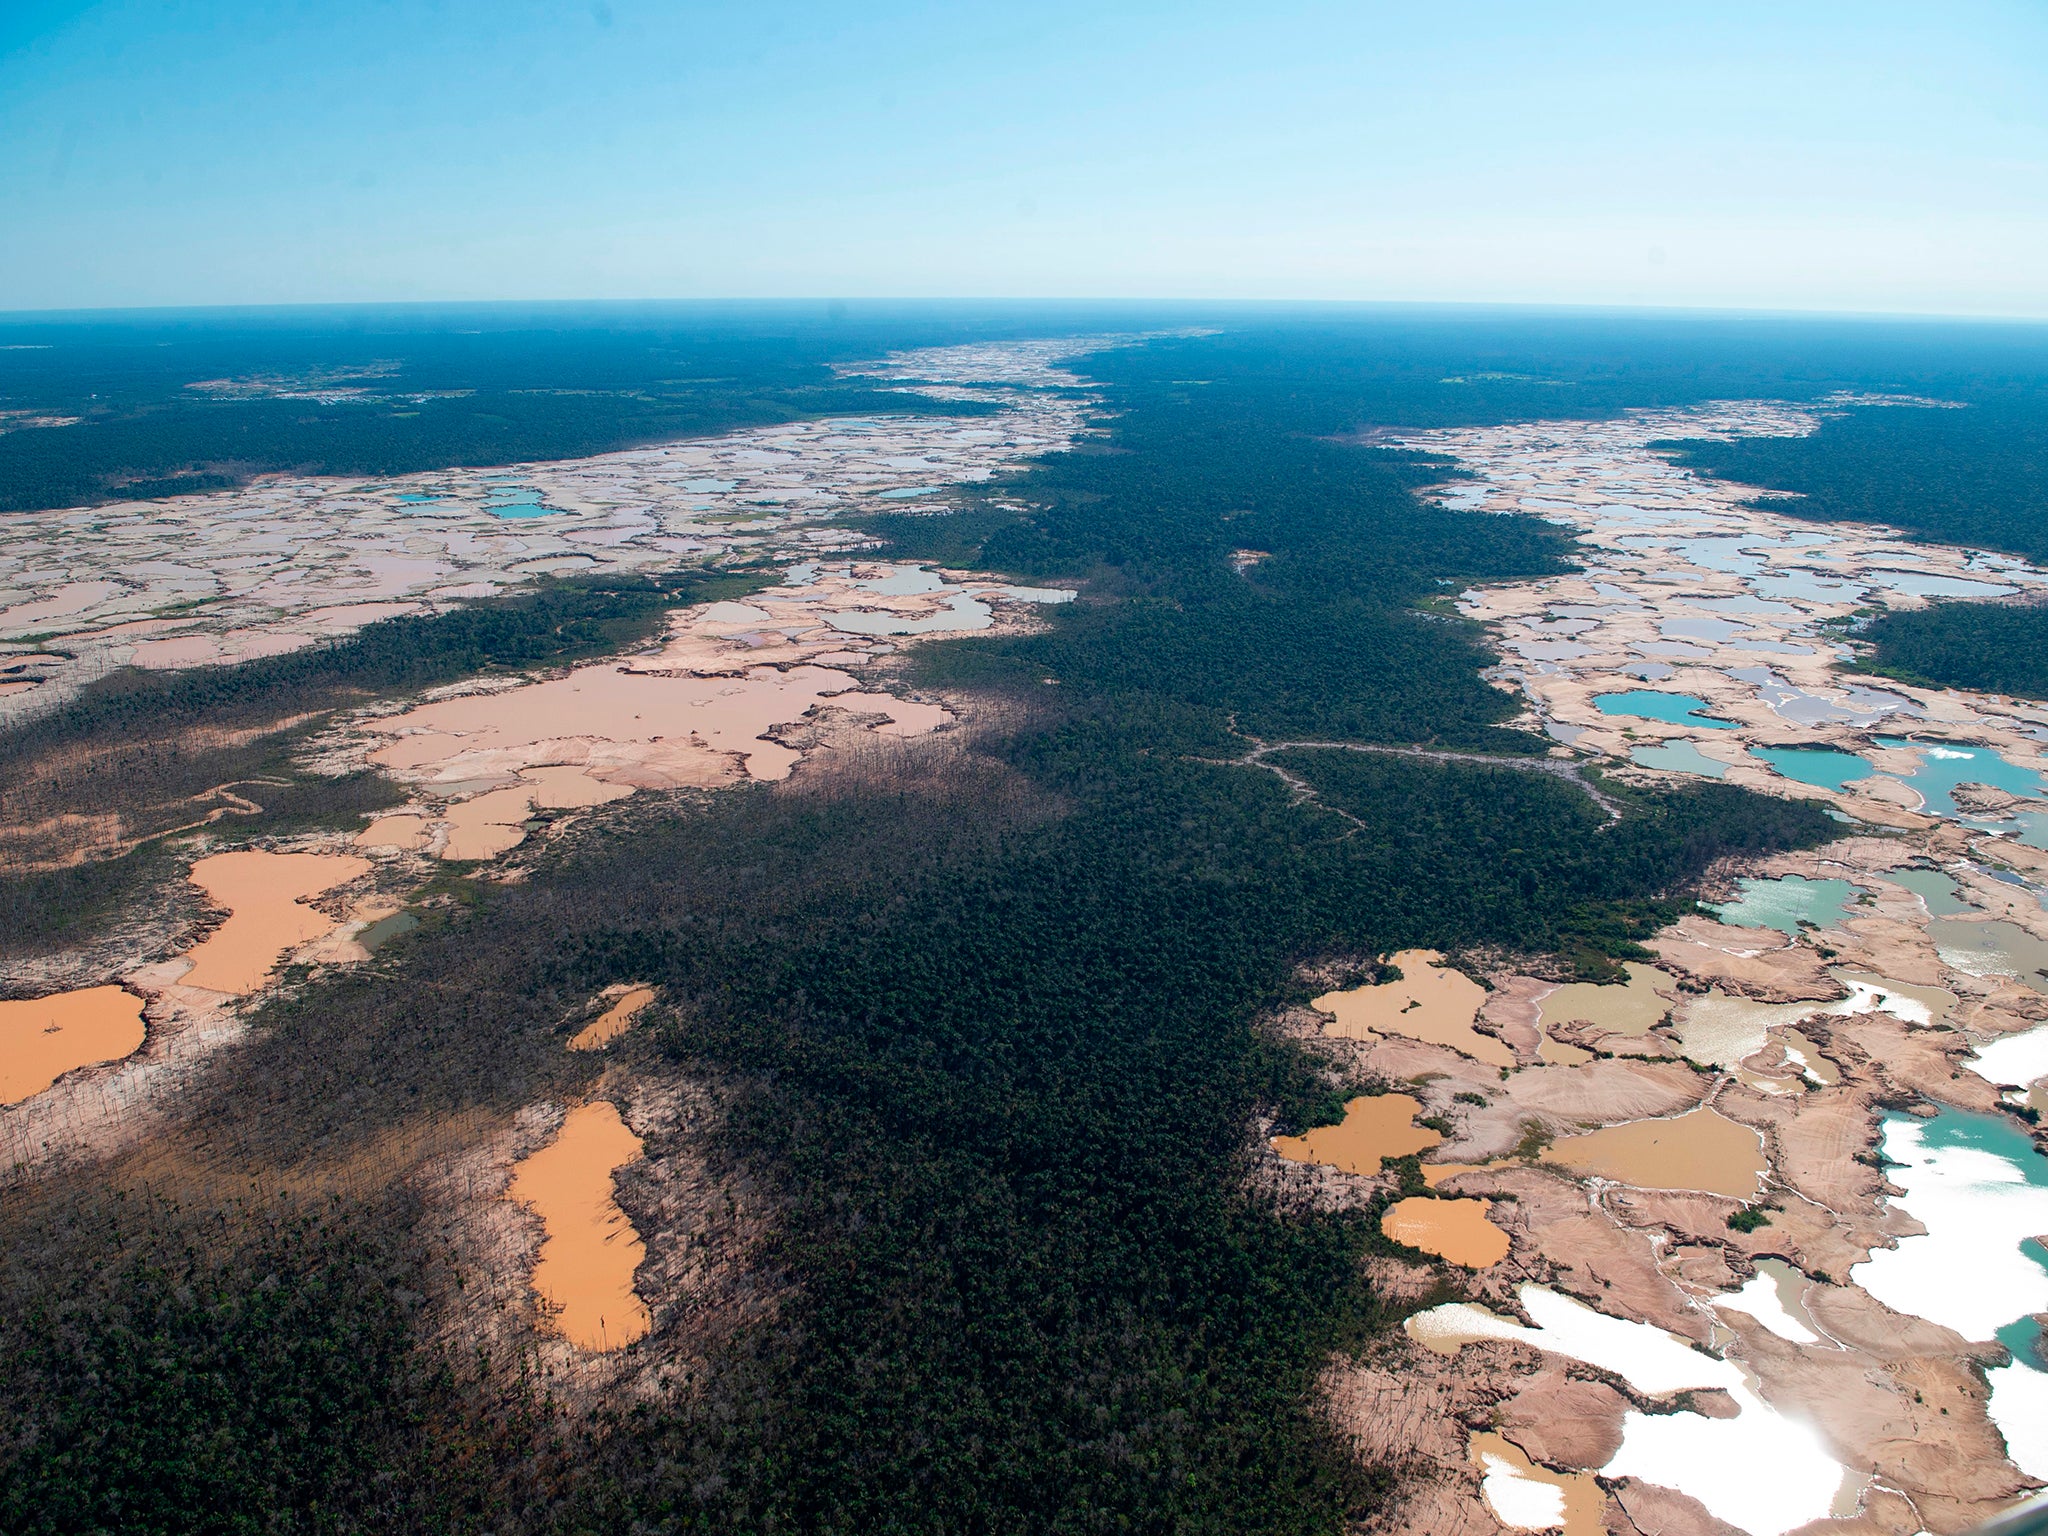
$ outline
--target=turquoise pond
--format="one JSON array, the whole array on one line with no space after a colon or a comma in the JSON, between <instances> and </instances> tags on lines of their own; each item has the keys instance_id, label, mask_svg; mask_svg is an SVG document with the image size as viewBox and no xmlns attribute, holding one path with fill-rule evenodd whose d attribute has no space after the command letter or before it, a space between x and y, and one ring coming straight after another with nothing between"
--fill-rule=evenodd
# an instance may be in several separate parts
<instances>
[{"instance_id":1,"label":"turquoise pond","mask_svg":"<svg viewBox=\"0 0 2048 1536\"><path fill-rule=\"evenodd\" d=\"M1774 748L1752 747L1749 753L1766 763L1782 776L1805 784L1828 789L1840 789L1847 783L1873 776L1876 769L1860 755L1830 748Z\"/></svg>"},{"instance_id":2,"label":"turquoise pond","mask_svg":"<svg viewBox=\"0 0 2048 1536\"><path fill-rule=\"evenodd\" d=\"M1886 736L1878 739L1884 747L1910 749L1917 753L1921 766L1902 780L1923 796L1928 814L1951 816L1960 814L1950 794L1957 785L1965 783L1983 784L2020 796L2037 797L2048 793L2048 786L2036 770L2006 761L1993 749L1980 746L1967 747L1945 742L1920 741Z\"/></svg>"},{"instance_id":3,"label":"turquoise pond","mask_svg":"<svg viewBox=\"0 0 2048 1536\"><path fill-rule=\"evenodd\" d=\"M542 493L537 488L515 487L494 487L488 494L484 510L503 519L524 519L558 514L562 510L543 505Z\"/></svg>"},{"instance_id":4,"label":"turquoise pond","mask_svg":"<svg viewBox=\"0 0 2048 1536\"><path fill-rule=\"evenodd\" d=\"M939 487L915 487L896 489L879 493L879 499L911 499L936 494L943 488Z\"/></svg>"},{"instance_id":5,"label":"turquoise pond","mask_svg":"<svg viewBox=\"0 0 2048 1536\"><path fill-rule=\"evenodd\" d=\"M1679 693L1645 689L1596 695L1593 701L1602 714L1632 716L1671 724L1733 729L1738 727L1736 722L1718 719L1702 713L1707 707L1705 700Z\"/></svg>"},{"instance_id":6,"label":"turquoise pond","mask_svg":"<svg viewBox=\"0 0 2048 1536\"><path fill-rule=\"evenodd\" d=\"M2048 813L2033 811L2017 812L2011 823L2015 840L2024 845L2034 848L2048 850Z\"/></svg>"},{"instance_id":7,"label":"turquoise pond","mask_svg":"<svg viewBox=\"0 0 2048 1536\"><path fill-rule=\"evenodd\" d=\"M1836 879L1810 880L1794 874L1775 880L1740 879L1737 899L1726 903L1702 903L1723 922L1733 926L1775 929L1797 938L1803 922L1820 928L1839 927L1856 893L1850 882Z\"/></svg>"},{"instance_id":8,"label":"turquoise pond","mask_svg":"<svg viewBox=\"0 0 2048 1536\"><path fill-rule=\"evenodd\" d=\"M1631 753L1631 760L1641 766L1714 778L1723 777L1727 771L1727 765L1705 756L1692 742L1679 740L1653 747L1635 747Z\"/></svg>"},{"instance_id":9,"label":"turquoise pond","mask_svg":"<svg viewBox=\"0 0 2048 1536\"><path fill-rule=\"evenodd\" d=\"M1927 907L1931 917L1938 918L1976 910L1971 904L1961 898L1960 887L1952 878L1938 870L1925 868L1904 868L1887 871L1882 878L1916 894Z\"/></svg>"}]
</instances>

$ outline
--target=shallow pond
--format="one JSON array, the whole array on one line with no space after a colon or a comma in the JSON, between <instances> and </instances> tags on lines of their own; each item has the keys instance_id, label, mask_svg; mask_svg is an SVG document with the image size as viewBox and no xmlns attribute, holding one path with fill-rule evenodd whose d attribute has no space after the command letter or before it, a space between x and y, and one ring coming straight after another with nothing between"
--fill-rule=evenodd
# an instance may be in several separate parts
<instances>
[{"instance_id":1,"label":"shallow pond","mask_svg":"<svg viewBox=\"0 0 2048 1536\"><path fill-rule=\"evenodd\" d=\"M1928 598L1985 598L2014 595L2018 589L2012 586L1937 574L1893 569L1873 569L1865 573L1866 580L1884 590Z\"/></svg>"},{"instance_id":2,"label":"shallow pond","mask_svg":"<svg viewBox=\"0 0 2048 1536\"><path fill-rule=\"evenodd\" d=\"M1914 750L1921 761L1917 770L1900 780L1920 794L1927 814L1950 817L1961 814L1950 794L1957 785L1966 783L1987 785L2020 796L2040 796L2048 791L2040 773L2032 768L2010 762L1989 747L1888 737L1879 739L1884 747Z\"/></svg>"},{"instance_id":3,"label":"shallow pond","mask_svg":"<svg viewBox=\"0 0 2048 1536\"><path fill-rule=\"evenodd\" d=\"M993 621L991 608L978 599L961 594L948 596L945 609L920 617L911 617L888 611L854 610L825 612L822 617L833 628L842 632L879 637L978 631L989 628Z\"/></svg>"},{"instance_id":4,"label":"shallow pond","mask_svg":"<svg viewBox=\"0 0 2048 1536\"><path fill-rule=\"evenodd\" d=\"M1606 1495L1591 1472L1560 1473L1535 1464L1506 1437L1492 1432L1473 1432L1469 1442L1470 1455L1482 1472L1482 1497L1497 1520L1512 1530L1561 1530L1564 1536L1603 1536L1606 1529L1603 1519Z\"/></svg>"},{"instance_id":5,"label":"shallow pond","mask_svg":"<svg viewBox=\"0 0 2048 1536\"><path fill-rule=\"evenodd\" d=\"M1964 1064L1992 1083L2001 1086L2024 1087L2048 1077L2048 1024L2005 1035L1979 1047Z\"/></svg>"},{"instance_id":6,"label":"shallow pond","mask_svg":"<svg viewBox=\"0 0 2048 1536\"><path fill-rule=\"evenodd\" d=\"M656 989L649 986L634 986L621 993L607 1010L574 1036L568 1044L571 1049L586 1051L601 1049L626 1031L637 1014L655 999Z\"/></svg>"},{"instance_id":7,"label":"shallow pond","mask_svg":"<svg viewBox=\"0 0 2048 1536\"><path fill-rule=\"evenodd\" d=\"M1968 975L1983 977L1998 975L2010 976L2038 992L2048 992L2048 943L2015 924L2003 921L1975 921L1954 917L1934 919L1928 928L1942 962Z\"/></svg>"},{"instance_id":8,"label":"shallow pond","mask_svg":"<svg viewBox=\"0 0 2048 1536\"><path fill-rule=\"evenodd\" d=\"M1580 1172L1639 1188L1700 1191L1748 1201L1756 1196L1768 1166L1759 1133L1705 1107L1675 1117L1639 1120L1557 1140L1546 1150L1544 1158Z\"/></svg>"},{"instance_id":9,"label":"shallow pond","mask_svg":"<svg viewBox=\"0 0 2048 1536\"><path fill-rule=\"evenodd\" d=\"M1709 1298L1716 1309L1738 1311L1750 1317L1777 1336L1797 1345L1816 1345L1823 1342L1802 1302L1808 1279L1783 1260L1767 1257L1756 1262L1757 1273L1737 1291Z\"/></svg>"},{"instance_id":10,"label":"shallow pond","mask_svg":"<svg viewBox=\"0 0 2048 1536\"><path fill-rule=\"evenodd\" d=\"M354 856L241 850L204 857L193 865L188 878L206 892L212 904L229 909L228 919L186 956L192 963L180 984L233 995L246 995L263 985L285 953L332 931L340 921L306 905L306 900L369 872L370 862Z\"/></svg>"},{"instance_id":11,"label":"shallow pond","mask_svg":"<svg viewBox=\"0 0 2048 1536\"><path fill-rule=\"evenodd\" d=\"M1469 1268L1488 1268L1507 1256L1510 1245L1508 1234L1488 1220L1488 1202L1479 1199L1411 1197L1394 1203L1382 1214L1381 1232L1394 1241Z\"/></svg>"},{"instance_id":12,"label":"shallow pond","mask_svg":"<svg viewBox=\"0 0 2048 1536\"><path fill-rule=\"evenodd\" d=\"M547 1231L530 1281L559 1333L579 1348L595 1351L618 1349L646 1335L652 1323L648 1309L634 1289L634 1273L645 1257L645 1245L613 1197L614 1173L641 1156L642 1144L609 1101L599 1100L570 1110L554 1143L517 1164L507 1195L533 1208Z\"/></svg>"},{"instance_id":13,"label":"shallow pond","mask_svg":"<svg viewBox=\"0 0 2048 1536\"><path fill-rule=\"evenodd\" d=\"M1811 571L1798 569L1765 571L1751 580L1752 589L1765 597L1829 603L1851 603L1859 600L1864 588L1862 584L1820 575Z\"/></svg>"},{"instance_id":14,"label":"shallow pond","mask_svg":"<svg viewBox=\"0 0 2048 1536\"><path fill-rule=\"evenodd\" d=\"M390 940L417 929L420 921L412 912L401 911L382 918L372 923L357 936L357 942L368 952L374 954L379 947Z\"/></svg>"},{"instance_id":15,"label":"shallow pond","mask_svg":"<svg viewBox=\"0 0 2048 1536\"><path fill-rule=\"evenodd\" d=\"M1301 1136L1277 1136L1270 1139L1275 1152L1289 1160L1333 1167L1345 1172L1368 1177L1379 1174L1383 1160L1421 1152L1440 1144L1444 1138L1437 1131L1413 1124L1421 1103L1406 1094L1363 1095L1347 1101L1344 1121L1336 1125L1313 1128Z\"/></svg>"},{"instance_id":16,"label":"shallow pond","mask_svg":"<svg viewBox=\"0 0 2048 1536\"><path fill-rule=\"evenodd\" d=\"M0 1001L0 1104L17 1104L50 1087L62 1075L82 1067L123 1059L139 1048L145 1037L142 999L118 986L108 985L53 994L37 999Z\"/></svg>"},{"instance_id":17,"label":"shallow pond","mask_svg":"<svg viewBox=\"0 0 2048 1536\"><path fill-rule=\"evenodd\" d=\"M1723 729L1739 728L1737 722L1714 718L1704 713L1708 706L1704 700L1690 695L1658 690L1641 689L1595 695L1593 702L1603 714L1641 718L1678 725Z\"/></svg>"},{"instance_id":18,"label":"shallow pond","mask_svg":"<svg viewBox=\"0 0 2048 1536\"><path fill-rule=\"evenodd\" d=\"M1971 903L1962 898L1959 884L1945 873L1932 868L1910 867L1883 872L1882 879L1910 891L1921 899L1931 917L1941 918L1975 910Z\"/></svg>"},{"instance_id":19,"label":"shallow pond","mask_svg":"<svg viewBox=\"0 0 2048 1536\"><path fill-rule=\"evenodd\" d=\"M1873 776L1877 770L1861 755L1835 749L1817 748L1777 748L1751 747L1750 754L1766 763L1783 777L1820 788L1839 790L1849 783Z\"/></svg>"},{"instance_id":20,"label":"shallow pond","mask_svg":"<svg viewBox=\"0 0 2048 1536\"><path fill-rule=\"evenodd\" d=\"M527 519L557 514L562 510L544 504L542 491L529 487L494 487L487 492L484 510L499 518L512 520Z\"/></svg>"},{"instance_id":21,"label":"shallow pond","mask_svg":"<svg viewBox=\"0 0 2048 1536\"><path fill-rule=\"evenodd\" d=\"M1775 929L1796 939L1806 923L1818 928L1839 928L1855 895L1855 888L1847 881L1836 879L1810 880L1794 874L1774 880L1744 877L1739 881L1737 898L1725 903L1700 903L1716 914L1720 921L1732 926Z\"/></svg>"},{"instance_id":22,"label":"shallow pond","mask_svg":"<svg viewBox=\"0 0 2048 1536\"><path fill-rule=\"evenodd\" d=\"M445 814L447 835L439 856L450 861L488 860L520 844L526 836L525 824L532 816L534 791L523 785L492 791L449 806Z\"/></svg>"},{"instance_id":23,"label":"shallow pond","mask_svg":"<svg viewBox=\"0 0 2048 1536\"><path fill-rule=\"evenodd\" d=\"M1692 742L1680 739L1658 746L1639 746L1632 749L1631 758L1636 764L1648 768L1687 773L1713 778L1721 778L1728 772L1727 765L1706 756Z\"/></svg>"},{"instance_id":24,"label":"shallow pond","mask_svg":"<svg viewBox=\"0 0 2048 1536\"><path fill-rule=\"evenodd\" d=\"M1552 1025L1582 1022L1622 1035L1640 1036L1658 1024L1673 1005L1655 989L1660 982L1670 986L1671 980L1652 966L1628 961L1625 965L1626 984L1571 983L1559 987L1540 1000L1538 1025L1547 1031Z\"/></svg>"},{"instance_id":25,"label":"shallow pond","mask_svg":"<svg viewBox=\"0 0 2048 1536\"><path fill-rule=\"evenodd\" d=\"M1312 1000L1312 1007L1334 1016L1324 1033L1352 1039L1391 1034L1444 1046L1490 1065L1513 1068L1514 1054L1497 1038L1480 1033L1472 1027L1487 993L1476 981L1440 963L1442 956L1433 950L1409 950L1396 953L1391 960L1402 976L1394 981L1325 994Z\"/></svg>"}]
</instances>

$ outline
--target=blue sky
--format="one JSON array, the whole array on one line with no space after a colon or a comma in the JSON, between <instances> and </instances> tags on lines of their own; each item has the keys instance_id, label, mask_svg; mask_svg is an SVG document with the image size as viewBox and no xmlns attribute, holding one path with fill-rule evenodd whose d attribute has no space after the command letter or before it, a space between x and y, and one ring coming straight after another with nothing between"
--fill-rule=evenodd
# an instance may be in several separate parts
<instances>
[{"instance_id":1,"label":"blue sky","mask_svg":"<svg viewBox=\"0 0 2048 1536\"><path fill-rule=\"evenodd\" d=\"M1643 3L1065 4L777 3L123 0L92 4L0 3L0 308L366 300L759 296L1041 296L1347 299L1702 306L2048 315L2048 3Z\"/></svg>"}]
</instances>

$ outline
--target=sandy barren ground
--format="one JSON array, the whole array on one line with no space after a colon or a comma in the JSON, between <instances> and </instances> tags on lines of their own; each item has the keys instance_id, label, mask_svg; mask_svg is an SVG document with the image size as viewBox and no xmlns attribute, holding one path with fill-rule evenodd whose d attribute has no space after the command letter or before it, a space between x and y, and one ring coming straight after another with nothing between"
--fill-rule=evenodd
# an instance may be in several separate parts
<instances>
[{"instance_id":1,"label":"sandy barren ground","mask_svg":"<svg viewBox=\"0 0 2048 1536\"><path fill-rule=\"evenodd\" d=\"M1812 430L1814 412L1766 401L1626 416L1623 420L1416 433L1398 445L1452 456L1471 476L1436 493L1471 510L1536 512L1575 529L1588 549L1582 574L1465 592L1460 606L1493 629L1505 657L1493 680L1517 693L1560 756L1643 782L1679 782L1688 773L1822 802L1865 830L1828 847L1719 872L1720 920L1689 916L1652 940L1656 961L1608 997L1477 961L1466 967L1492 987L1475 1012L1402 1021L1415 987L1318 998L1328 1020L1323 1044L1357 1079L1400 1088L1456 1133L1425 1154L1425 1173L1441 1195L1487 1198L1510 1255L1484 1270L1438 1266L1466 1295L1511 1319L1532 1282L1733 1361L1755 1393L1712 1404L1646 1393L1565 1350L1477 1341L1446 1355L1404 1339L1330 1373L1330 1409L1371 1458L1405 1466L1408 1493L1385 1528L1416 1532L1507 1529L1952 1531L1967 1528L2037 1483L2007 1453L2042 1471L2048 1427L2015 1406L1989 1415L1986 1371L2011 1359L2005 1347L1884 1306L1855 1281L1868 1256L1924 1231L1875 1155L1886 1113L2009 1112L2031 1085L1971 1069L1976 1049L2048 1020L2040 876L2048 711L2026 702L1856 678L1830 621L1866 605L1914 606L1931 596L2010 597L2048 587L2048 575L2012 559L1909 542L1885 529L1816 524L1743 505L1755 493L1679 470L1646 446L1656 439ZM1583 1497L1548 1496L1488 1450L1503 1434L1541 1475L1599 1472L1618 1457L1631 1408L1695 1446L1678 1457L1733 1479L1774 1475L1716 1452L1710 1421L1767 1413L1817 1437L1809 1472L1842 1471L1833 1497L1732 1526L1696 1497L1635 1475L1602 1477L1604 1504L1591 1524ZM1600 1126L1631 1127L1595 1172L1552 1158L1545 1149ZM1747 1185L1728 1159L1753 1142L1768 1171L1754 1201L1674 1184ZM1862 757L1768 760L1751 749L1830 748ZM1336 1198L1376 1182L1324 1169ZM1747 1232L1728 1225L1747 1206L1767 1220ZM1707 1479L1693 1493L1736 1509ZM1711 1124L1714 1144L1674 1145ZM1615 699L1645 689L1679 698Z\"/></svg>"},{"instance_id":2,"label":"sandy barren ground","mask_svg":"<svg viewBox=\"0 0 2048 1536\"><path fill-rule=\"evenodd\" d=\"M388 618L511 590L541 575L664 569L736 555L845 551L859 542L830 522L852 514L945 505L947 487L977 483L1029 456L1066 447L1082 428L1090 404L1060 360L1115 341L1104 337L938 349L872 365L890 387L925 394L999 401L1000 414L974 417L884 416L799 422L569 461L370 478L265 477L234 492L0 516L0 719L54 702L80 683L121 664L171 668L279 654Z\"/></svg>"},{"instance_id":3,"label":"sandy barren ground","mask_svg":"<svg viewBox=\"0 0 2048 1536\"><path fill-rule=\"evenodd\" d=\"M5 980L47 1012L103 1006L110 988L140 1002L148 1030L141 1043L81 1027L51 1035L74 1042L72 1058L51 1062L55 1084L0 1107L0 1166L19 1179L53 1156L101 1156L146 1137L198 1064L241 1034L248 1008L290 977L358 963L442 861L466 861L489 878L519 878L514 854L534 836L560 836L593 808L634 793L788 779L806 760L954 727L955 710L876 679L888 657L928 636L1029 627L1073 593L859 558L860 538L830 521L854 512L944 506L948 489L1073 442L1092 403L1057 362L1114 337L906 353L874 367L900 389L1000 401L1000 415L962 419L907 416L802 423L565 463L366 481L270 479L235 494L0 518L0 644L11 681L0 710L40 708L111 665L186 666L278 652L385 618L493 594L552 571L675 567L738 558L779 562L782 579L754 598L678 610L656 644L634 654L518 680L460 684L419 699L376 702L337 724L309 749L309 766L337 772L374 764L412 788L411 801L357 831L286 838L224 857L243 878L226 886L205 834L187 844L202 921L131 921L93 950L38 957ZM497 1136L468 1182L496 1202L538 1143L532 1131ZM634 1189L661 1157L651 1150L618 1172L627 1241L637 1241ZM644 1084L607 1087L642 1134ZM525 1274L534 1254L499 1241L484 1245ZM679 1262L658 1234L646 1262L662 1275ZM657 1328L675 1299L654 1288ZM523 1278L509 1288L523 1308L534 1303ZM54 630L65 655L38 646Z\"/></svg>"}]
</instances>

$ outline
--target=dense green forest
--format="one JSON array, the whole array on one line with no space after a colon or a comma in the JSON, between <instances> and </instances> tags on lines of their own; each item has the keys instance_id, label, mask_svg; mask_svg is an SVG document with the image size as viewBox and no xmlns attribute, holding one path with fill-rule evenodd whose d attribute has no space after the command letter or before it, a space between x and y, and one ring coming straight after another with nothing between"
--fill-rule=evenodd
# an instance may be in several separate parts
<instances>
[{"instance_id":1,"label":"dense green forest","mask_svg":"<svg viewBox=\"0 0 2048 1536\"><path fill-rule=\"evenodd\" d=\"M1799 500L1772 500L1773 509L1815 520L1893 524L1924 540L2002 551L2048 562L2048 392L2034 388L1959 391L1966 407L1865 406L1826 416L1817 432L1805 437L1759 437L1666 444L1680 464L1718 476L1776 491L1798 492Z\"/></svg>"},{"instance_id":2,"label":"dense green forest","mask_svg":"<svg viewBox=\"0 0 2048 1536\"><path fill-rule=\"evenodd\" d=\"M1922 609L1887 612L1869 621L1854 636L1870 648L1860 665L1867 670L1923 685L2048 699L2048 606L2035 602L1962 601L1934 603Z\"/></svg>"},{"instance_id":3,"label":"dense green forest","mask_svg":"<svg viewBox=\"0 0 2048 1536\"><path fill-rule=\"evenodd\" d=\"M1313 1406L1322 1361L1391 1321L1360 1278L1360 1258L1384 1245L1371 1211L1337 1215L1268 1192L1249 1176L1258 1116L1294 1129L1333 1118L1344 1087L1258 1025L1267 1010L1304 998L1296 967L1417 944L1548 951L1599 974L1721 853L1815 844L1838 830L1809 805L1716 786L1629 795L1611 827L1574 784L1500 767L1302 749L1289 764L1368 830L1231 759L1250 737L1445 743L1522 758L1548 744L1506 726L1516 704L1476 675L1490 659L1475 626L1419 605L1461 585L1566 569L1570 540L1541 520L1448 513L1413 499L1430 465L1327 437L1390 416L1339 347L1183 340L1091 359L1117 414L1105 438L1000 488L1021 504L881 524L905 555L943 547L1020 576L1084 575L1089 591L1038 635L945 641L908 652L904 675L1004 703L973 741L901 744L858 771L801 773L787 786L620 801L510 884L468 882L368 967L277 999L182 1101L156 1145L0 1194L0 1504L11 1530L1335 1533L1385 1498L1389 1470L1362 1467ZM462 1317L460 1247L418 1209L417 1182L536 1099L596 1092L607 1063L561 1049L567 1016L612 981L660 982L665 1008L613 1053L641 1081L703 1084L721 1110L700 1151L712 1178L772 1214L752 1272L776 1299L769 1316L721 1336L658 1399L591 1414L435 1320ZM1442 357L1417 363L1405 410L1485 420L1534 408L1445 383ZM212 1476L235 1495L184 1515L156 1495ZM687 1343L690 1314L659 1311L649 1351ZM167 1389L215 1413L160 1411Z\"/></svg>"},{"instance_id":4,"label":"dense green forest","mask_svg":"<svg viewBox=\"0 0 2048 1536\"><path fill-rule=\"evenodd\" d=\"M942 403L839 378L830 364L870 357L906 341L950 342L962 331L944 318L887 327L844 320L743 325L718 314L564 308L514 311L479 308L446 310L286 311L268 319L242 314L0 322L0 411L70 423L0 431L0 512L219 489L258 473L389 474L584 456L654 441L711 434L823 414L981 412L979 401Z\"/></svg>"},{"instance_id":5,"label":"dense green forest","mask_svg":"<svg viewBox=\"0 0 2048 1536\"><path fill-rule=\"evenodd\" d=\"M839 378L833 367L911 348L1021 337L1220 328L1221 334L1168 335L1095 361L1094 376L1124 386L1257 396L1269 424L1314 435L1519 418L1600 416L1622 408L1749 396L1807 399L1839 389L1923 391L1962 399L2005 394L2038 425L2029 392L2048 369L2048 337L2037 328L1763 319L1716 320L1335 306L796 304L377 306L65 316L0 316L0 512L222 488L264 471L385 474L563 458L826 413L978 410L976 401L942 404ZM76 424L8 429L7 415ZM1958 454L1959 485L1978 472Z\"/></svg>"}]
</instances>

